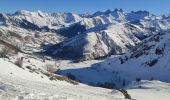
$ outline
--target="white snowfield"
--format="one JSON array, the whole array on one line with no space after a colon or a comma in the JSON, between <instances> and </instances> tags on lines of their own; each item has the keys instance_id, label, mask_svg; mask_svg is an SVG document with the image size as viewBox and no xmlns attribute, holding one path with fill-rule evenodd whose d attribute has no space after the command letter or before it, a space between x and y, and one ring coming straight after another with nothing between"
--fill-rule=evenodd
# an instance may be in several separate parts
<instances>
[{"instance_id":1,"label":"white snowfield","mask_svg":"<svg viewBox=\"0 0 170 100\"><path fill-rule=\"evenodd\" d=\"M31 73L28 71L18 67L10 62L3 60L5 59L0 59L0 100L124 100L124 96L119 92L117 90L107 89L97 87L93 87L81 84L79 85L72 85L66 82L62 81L52 81L50 80L45 76L41 74L33 73ZM127 90L133 99L138 100L169 100L170 96L170 84L157 81L153 81L149 82L147 81L143 81L139 83L133 83L128 86L127 85Z\"/></svg>"},{"instance_id":2,"label":"white snowfield","mask_svg":"<svg viewBox=\"0 0 170 100\"><path fill-rule=\"evenodd\" d=\"M116 93L112 93L113 90L100 88L96 87L92 87L85 85L79 84L81 85L72 85L66 82L62 81L52 81L50 80L45 76L41 74L31 73L26 70L24 70L9 62L2 59L0 59L0 100L110 100L115 99L115 100L124 98L122 94L118 92Z\"/></svg>"},{"instance_id":3,"label":"white snowfield","mask_svg":"<svg viewBox=\"0 0 170 100\"><path fill-rule=\"evenodd\" d=\"M169 93L170 95L170 84L168 83L166 83L158 81L141 81L143 82L135 83L135 82L133 83L129 86L127 86L127 89L132 98L134 98L136 100L169 100L170 96Z\"/></svg>"}]
</instances>

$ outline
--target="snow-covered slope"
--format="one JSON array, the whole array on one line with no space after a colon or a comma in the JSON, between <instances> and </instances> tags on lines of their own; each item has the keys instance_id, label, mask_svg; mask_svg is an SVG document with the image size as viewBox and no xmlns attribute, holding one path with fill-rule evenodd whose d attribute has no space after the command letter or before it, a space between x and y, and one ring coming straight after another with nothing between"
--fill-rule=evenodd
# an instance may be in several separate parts
<instances>
[{"instance_id":1,"label":"snow-covered slope","mask_svg":"<svg viewBox=\"0 0 170 100\"><path fill-rule=\"evenodd\" d=\"M166 30L170 28L170 19L167 15L167 17L159 16L150 16L152 17L147 17L140 21L139 23L144 27L148 28L152 28L154 30Z\"/></svg>"},{"instance_id":2,"label":"snow-covered slope","mask_svg":"<svg viewBox=\"0 0 170 100\"><path fill-rule=\"evenodd\" d=\"M99 62L96 62L92 60L86 62L78 63L74 65L74 63L63 64L61 63L62 68L60 74L63 75L68 76L69 74L74 75L77 80L79 80L84 83L89 84L98 85L102 84L109 83L116 87L121 87L128 84L132 81L143 79L146 80L158 80L166 82L170 82L169 76L170 70L169 64L170 60L169 57L170 53L169 49L170 41L170 31L166 30L167 31L161 31L157 34L151 36L145 39L139 44L135 46L132 50L127 51L122 55L112 56L108 58L103 60L99 60ZM80 67L75 67L78 66Z\"/></svg>"},{"instance_id":3,"label":"snow-covered slope","mask_svg":"<svg viewBox=\"0 0 170 100\"><path fill-rule=\"evenodd\" d=\"M9 29L18 36L22 38L26 38L30 42L35 42L31 44L39 45L44 43L45 44L53 44L56 40L56 45L52 46L52 48L47 52L53 52L50 54L54 57L65 58L74 58L83 60L94 59L110 55L111 54L120 54L129 49L137 44L143 39L148 36L155 34L160 30L164 29L168 29L170 25L168 16L157 16L153 15L146 11L141 11L126 13L121 9L116 9L113 11L109 10L102 12L97 12L93 14L83 15L84 14L66 13L52 13L52 14L39 11L35 12L25 11L26 10L18 11L13 14L0 14L1 27L3 34L7 34ZM20 39L18 43L23 43ZM24 43L27 43L25 40ZM16 39L13 40L16 41Z\"/></svg>"},{"instance_id":4,"label":"snow-covered slope","mask_svg":"<svg viewBox=\"0 0 170 100\"><path fill-rule=\"evenodd\" d=\"M169 95L170 91L169 92L170 87L170 84L168 83L157 81L143 81L139 82L134 82L129 85L129 87L128 85L126 89L128 90L129 94L131 94L132 98L134 97L134 99L139 100L167 100L169 99Z\"/></svg>"},{"instance_id":5,"label":"snow-covered slope","mask_svg":"<svg viewBox=\"0 0 170 100\"><path fill-rule=\"evenodd\" d=\"M0 59L0 99L5 100L33 100L37 99L46 100L128 100L123 98L125 97L118 91L114 89L106 89L97 87L93 87L81 84L79 85L72 85L63 81L53 81L49 80L46 76L42 75L43 74L32 73L27 70L22 69L8 61L8 59ZM170 87L169 86L170 84L162 82L156 81L143 81L139 82L133 82L126 87L126 89L133 99L140 100L161 100L159 99L168 100L169 98L169 92Z\"/></svg>"},{"instance_id":6,"label":"snow-covered slope","mask_svg":"<svg viewBox=\"0 0 170 100\"><path fill-rule=\"evenodd\" d=\"M151 16L149 12L147 11L139 11L133 12L132 10L132 12L127 14L126 17L127 20L132 22L136 22L141 20L145 18L146 17L147 17Z\"/></svg>"},{"instance_id":7,"label":"snow-covered slope","mask_svg":"<svg viewBox=\"0 0 170 100\"><path fill-rule=\"evenodd\" d=\"M113 54L119 54L123 53L127 50L130 49L137 44L140 43L143 38L152 34L152 33L147 30L145 30L136 25L127 23L115 23L113 24L101 25L90 29L85 32L67 40L62 42L59 44L53 46L48 52L52 52L52 56L57 57L66 58L70 58L80 60L88 60L102 57ZM146 33L147 31L147 35Z\"/></svg>"},{"instance_id":8,"label":"snow-covered slope","mask_svg":"<svg viewBox=\"0 0 170 100\"><path fill-rule=\"evenodd\" d=\"M124 13L122 9L116 9L113 11L108 10L104 12L97 12L92 15L87 17L83 17L81 21L77 24L76 28L70 28L66 28L64 32L69 34L69 32L72 33L76 33L75 29L77 30L77 35L74 36L59 44L54 45L51 49L46 52L50 52L53 57L68 59L69 58L74 59L85 60L94 59L110 55L111 54L119 54L123 53L127 50L139 43L145 38L153 34L157 34L160 30L164 30L169 29L169 18L167 17L164 18L160 16L157 16L153 15L146 11L140 11L128 13ZM81 29L82 31L78 30Z\"/></svg>"},{"instance_id":9,"label":"snow-covered slope","mask_svg":"<svg viewBox=\"0 0 170 100\"><path fill-rule=\"evenodd\" d=\"M64 40L66 38L62 36L53 32L48 32L34 31L10 25L11 26L0 26L0 40L5 42L23 51L31 53L38 51L42 50L41 49L41 45L46 43L51 44L55 44L60 42ZM0 46L4 46L4 43L0 42Z\"/></svg>"},{"instance_id":10,"label":"snow-covered slope","mask_svg":"<svg viewBox=\"0 0 170 100\"><path fill-rule=\"evenodd\" d=\"M37 27L37 28L41 28L45 26L51 29L52 27L52 29L56 29L68 24L80 21L81 20L81 16L80 18L79 15L71 13L55 13L51 14L39 11L35 12L25 11L27 10L20 10L22 11L18 11L13 14L1 14L3 15L2 18L5 19L6 24L9 24L20 25L22 28L24 24L25 26L30 27L31 27L31 24ZM34 26L33 28L35 28Z\"/></svg>"},{"instance_id":11,"label":"snow-covered slope","mask_svg":"<svg viewBox=\"0 0 170 100\"><path fill-rule=\"evenodd\" d=\"M46 100L87 100L100 100L105 100L120 99L124 98L122 94L118 92L113 94L111 93L113 90L99 88L95 87L91 87L86 85L80 84L82 85L76 85L76 86L63 81L52 81L48 79L45 75L36 73L32 73L25 69L25 70L13 64L6 59L6 62L4 59L0 59L0 99L5 100L33 100L37 99Z\"/></svg>"},{"instance_id":12,"label":"snow-covered slope","mask_svg":"<svg viewBox=\"0 0 170 100\"><path fill-rule=\"evenodd\" d=\"M113 72L117 72L119 77L123 80L126 80L127 82L132 81L137 79L141 79L154 80L152 79L160 80L166 82L170 82L170 67L169 65L170 61L169 57L170 53L170 45L170 31L161 31L161 32L146 39L139 45L137 46L132 50L128 52L121 56L111 58L99 63L103 68L108 70L109 71ZM97 67L97 64L94 65Z\"/></svg>"}]
</instances>

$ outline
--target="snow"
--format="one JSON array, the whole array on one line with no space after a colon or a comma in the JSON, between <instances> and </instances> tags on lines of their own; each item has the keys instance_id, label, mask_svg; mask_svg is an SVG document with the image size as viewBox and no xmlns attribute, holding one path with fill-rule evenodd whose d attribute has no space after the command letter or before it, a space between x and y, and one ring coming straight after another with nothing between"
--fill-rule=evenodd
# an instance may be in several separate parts
<instances>
[{"instance_id":1,"label":"snow","mask_svg":"<svg viewBox=\"0 0 170 100\"><path fill-rule=\"evenodd\" d=\"M115 23L113 24L97 26L93 28L88 30L85 32L74 37L70 38L63 42L61 42L58 46L57 44L55 49L55 47L50 49L50 52L52 52L52 55L55 56L62 54L66 54L69 52L71 52L67 55L65 55L66 59L70 57L68 56L75 57L76 59L77 55L84 60L94 59L97 58L101 57L106 56L110 53L111 54L119 54L123 53L130 48L127 47L131 47L141 42L141 40L137 37L141 37L144 35L145 31L138 27L132 27L133 29L132 31L131 28L128 27L127 28L125 23Z\"/></svg>"},{"instance_id":2,"label":"snow","mask_svg":"<svg viewBox=\"0 0 170 100\"><path fill-rule=\"evenodd\" d=\"M135 83L135 82L131 84L132 85L127 87L129 94L131 94L132 97L136 97L133 99L140 100L169 100L170 88L170 84L168 83L166 83L158 81L141 81L143 82Z\"/></svg>"},{"instance_id":3,"label":"snow","mask_svg":"<svg viewBox=\"0 0 170 100\"><path fill-rule=\"evenodd\" d=\"M7 100L28 100L32 99L51 100L124 100L124 99L123 95L119 92L115 90L110 89L106 89L97 87L93 87L81 84L79 85L72 85L65 82L57 81L51 81L44 78L37 78L41 75L36 75L20 68L4 59L0 59L0 99ZM140 82L133 82L126 87L126 89L133 99L138 100L161 100L159 99L168 100L169 98L170 88L170 84L158 81L142 81Z\"/></svg>"},{"instance_id":4,"label":"snow","mask_svg":"<svg viewBox=\"0 0 170 100\"><path fill-rule=\"evenodd\" d=\"M25 68L25 70L21 68L20 68L12 63L8 62L10 61L5 61L2 59L0 59L0 67L1 65L0 69L1 71L0 75L3 76L10 76L13 80L13 78L16 79L16 78L29 81L41 82L48 83L52 83L54 82L48 80L50 79L48 78L44 75L35 73L31 73L27 70ZM62 80L61 83L63 83ZM43 80L42 78L43 76Z\"/></svg>"},{"instance_id":5,"label":"snow","mask_svg":"<svg viewBox=\"0 0 170 100\"><path fill-rule=\"evenodd\" d=\"M32 12L24 10L16 12L15 14L2 14L0 21L0 31L1 39L14 46L18 47L25 52L31 53L29 54L24 54L20 53L14 54L8 54L8 59L0 58L0 99L5 100L21 100L25 99L28 100L32 99L53 100L124 100L123 95L118 91L114 89L108 89L97 87L88 86L89 84L93 85L110 83L117 88L125 88L134 100L169 100L170 88L170 78L170 69L169 64L170 60L169 56L170 44L170 31L164 31L170 29L170 23L169 16L155 16L146 11L140 11L128 13L124 13L121 9L116 9L113 11L108 10L104 12L98 12L94 14L82 15L71 13L54 13L52 14L40 11ZM51 80L46 76L40 72L31 72L27 67L29 66L35 69L47 70L47 65L51 65L55 68L54 71L58 68L61 70L57 73L65 76L70 73L77 79L82 82L78 85L71 84L65 81L55 80ZM36 55L36 52L40 52L44 51L41 45L43 43L54 47L47 53L52 52L56 58L56 54L61 54L61 57L70 55L76 58L76 55L82 54L85 59L90 61L75 62L71 60L55 60L50 57L46 57L40 55ZM70 38L65 37L55 32L61 28L68 28L77 23L86 27L86 31ZM93 59L109 55L110 53L117 54L125 53L126 54L116 56L106 57L102 60L91 60ZM17 59L23 57L23 69L14 64ZM164 49L162 54L154 54L157 48ZM38 28L42 28L42 30L31 30L29 25L37 26ZM158 60L153 66L147 65L154 59ZM144 52L140 57L135 57L135 53ZM22 23L24 23L29 26L23 28ZM143 79L139 82L134 81L138 78ZM125 87L121 86L125 81ZM121 58L123 59L123 63L121 64ZM63 50L67 52L59 52ZM156 39L158 35L159 40ZM37 33L39 37L36 37ZM0 47L2 47L1 43Z\"/></svg>"},{"instance_id":6,"label":"snow","mask_svg":"<svg viewBox=\"0 0 170 100\"><path fill-rule=\"evenodd\" d=\"M4 23L0 21L0 25L2 25Z\"/></svg>"},{"instance_id":7,"label":"snow","mask_svg":"<svg viewBox=\"0 0 170 100\"><path fill-rule=\"evenodd\" d=\"M21 35L23 39L27 38L31 45L36 44L40 45L45 42L54 44L56 41L56 44L64 40L66 40L62 43L63 48L59 47L60 48L54 48L48 52L54 52L50 54L56 57L57 53L61 54L62 51L72 52L71 53L70 56L76 56L75 52L82 56L85 56L85 60L98 58L99 57L107 56L109 54L118 54L123 53L127 50L139 43L144 37L149 36L161 29L168 29L170 24L169 23L169 18L167 17L164 18L160 16L153 15L146 11L141 11L126 13L121 9L115 9L114 11L108 10L104 12L98 12L94 14L88 15L91 17L82 17L81 15L74 13L52 13L52 14L40 11L34 12L23 10L19 11L14 14L9 14L3 15L5 22L4 24L8 24L8 28L7 26L2 27L2 29L9 30L9 29ZM67 40L64 39L68 37L65 37L58 34L56 36L56 31L61 28L66 29L77 23L79 23L86 28L87 31L82 34L81 33ZM30 28L30 24L38 27L37 31L39 34L43 33L40 39L34 39L34 35L36 34L35 30L30 31L26 28ZM21 42L17 39L12 39L19 44L24 42ZM78 53L79 49L74 47L81 47L81 52ZM68 47L70 47L71 51L64 50ZM25 28L21 28L23 24L27 24ZM29 45L26 40L26 45ZM13 24L17 25L15 28ZM49 33L51 35L46 35ZM48 31L50 32L43 32Z\"/></svg>"},{"instance_id":8,"label":"snow","mask_svg":"<svg viewBox=\"0 0 170 100\"><path fill-rule=\"evenodd\" d=\"M105 59L102 61L92 65L93 69L96 68L97 70L101 71L106 70L107 74L104 74L107 76L110 72L112 76L113 77L109 79L114 81L112 83L116 84L116 86L120 86L123 82L124 79L126 82L126 84L128 84L133 81L134 81L139 78L143 80L159 80L165 82L170 82L170 78L169 80L170 75L169 72L170 74L169 60L170 62L169 56L170 52L168 51L170 50L169 47L170 44L169 39L170 32L168 31L164 31L159 34L155 35L154 35L144 40L146 42L144 42L135 48L133 49L135 50L127 51L125 54L117 56L109 57L106 59ZM157 54L156 52L159 47L161 51L162 50L161 54ZM148 63L152 62L154 60L158 61L154 64L150 65ZM84 74L80 73L74 75L77 77ZM99 72L95 74L97 74L98 76L103 75ZM103 79L103 82L107 82L105 79L107 78ZM88 69L91 70L93 70L92 69ZM155 40L158 39L160 40Z\"/></svg>"},{"instance_id":9,"label":"snow","mask_svg":"<svg viewBox=\"0 0 170 100\"><path fill-rule=\"evenodd\" d=\"M132 22L137 21L138 21L145 18L146 17L150 16L150 13L146 11L136 11L138 12L133 12L129 13L126 15L127 19L128 20Z\"/></svg>"},{"instance_id":10,"label":"snow","mask_svg":"<svg viewBox=\"0 0 170 100\"><path fill-rule=\"evenodd\" d=\"M123 97L120 93L116 94L111 94L112 90L101 88L96 87L92 87L85 85L72 85L65 82L59 81L53 81L49 80L46 78L41 78L42 75L38 75L34 74L22 69L15 65L9 62L2 59L0 59L0 99L6 100L7 99L9 100L14 99L18 100L23 99L41 99L46 100L44 99L51 100L81 100L98 100L99 98L102 100L107 100L119 98L123 98Z\"/></svg>"}]
</instances>

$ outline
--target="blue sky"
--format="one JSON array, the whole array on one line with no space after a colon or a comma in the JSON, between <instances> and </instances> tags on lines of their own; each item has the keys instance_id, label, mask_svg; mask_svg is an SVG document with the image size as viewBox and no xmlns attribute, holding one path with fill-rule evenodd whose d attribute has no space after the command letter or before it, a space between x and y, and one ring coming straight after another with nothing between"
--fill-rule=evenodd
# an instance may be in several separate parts
<instances>
[{"instance_id":1,"label":"blue sky","mask_svg":"<svg viewBox=\"0 0 170 100\"><path fill-rule=\"evenodd\" d=\"M27 10L34 11L41 10L47 12L71 12L82 13L87 12L91 13L101 10L99 11L103 11L109 9L114 10L114 8L124 8L122 9L126 12L141 10L147 10L155 14L169 14L170 12L170 0L0 0L0 12L5 12L9 13L14 12L18 10Z\"/></svg>"}]
</instances>

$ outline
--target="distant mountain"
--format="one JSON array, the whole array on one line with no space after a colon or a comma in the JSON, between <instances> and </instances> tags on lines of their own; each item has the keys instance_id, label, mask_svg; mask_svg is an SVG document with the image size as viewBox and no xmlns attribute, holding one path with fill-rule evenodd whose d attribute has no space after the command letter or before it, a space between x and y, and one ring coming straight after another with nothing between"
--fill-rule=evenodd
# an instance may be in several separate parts
<instances>
[{"instance_id":1,"label":"distant mountain","mask_svg":"<svg viewBox=\"0 0 170 100\"><path fill-rule=\"evenodd\" d=\"M139 43L143 41L146 37L151 36L158 33L161 29L162 30L168 29L170 24L168 19L165 19L160 16L157 16L153 15L146 11L140 11L128 13L125 13L121 10L116 9L113 11L108 10L105 12L97 12L90 16L92 17L85 18L80 21L81 26L86 27L86 30L85 30L75 37L73 37L51 47L52 48L48 51L54 57L59 57L67 59L86 60L95 59L111 55L120 54L121 54L135 46ZM67 31L70 32L70 30Z\"/></svg>"},{"instance_id":2,"label":"distant mountain","mask_svg":"<svg viewBox=\"0 0 170 100\"><path fill-rule=\"evenodd\" d=\"M5 31L6 29L5 35L10 29L14 33L19 34L22 38L27 37L31 35L32 40L36 39L38 42L33 41L40 46L40 44L48 43L53 44L56 42L56 44L47 48L45 53L46 53L55 58L87 60L91 59L95 59L111 55L121 54L135 46L143 41L147 37L151 36L158 33L160 31L169 29L170 25L170 19L169 15L156 16L146 11L138 11L134 12L126 13L121 9L116 9L112 11L108 10L101 12L99 11L93 14L86 14L64 13L52 13L52 14L39 11L35 12L26 11L24 10L15 12L14 14L0 14L0 30ZM36 35L38 38L40 34L41 39L35 38ZM56 39L50 40L52 36ZM20 34L23 32L25 34ZM37 35L38 32L38 36Z\"/></svg>"},{"instance_id":3,"label":"distant mountain","mask_svg":"<svg viewBox=\"0 0 170 100\"><path fill-rule=\"evenodd\" d=\"M141 42L141 40L149 34L150 33L146 34L144 33L148 30L143 30L143 29L137 26L131 24L130 26L128 23L114 23L116 24L111 24L99 26L89 30L72 38L67 39L67 40L55 45L51 47L49 52L52 52L52 55L55 57L68 58L80 60L88 60L103 57L109 55L119 54L123 53L127 50L132 48L134 46Z\"/></svg>"}]
</instances>

